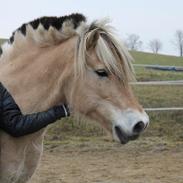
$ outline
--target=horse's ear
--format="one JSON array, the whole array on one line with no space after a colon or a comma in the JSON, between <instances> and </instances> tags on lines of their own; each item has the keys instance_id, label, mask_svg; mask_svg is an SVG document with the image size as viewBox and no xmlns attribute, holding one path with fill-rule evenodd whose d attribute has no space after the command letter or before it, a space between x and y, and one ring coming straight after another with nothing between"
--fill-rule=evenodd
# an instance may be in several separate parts
<instances>
[{"instance_id":1,"label":"horse's ear","mask_svg":"<svg viewBox=\"0 0 183 183\"><path fill-rule=\"evenodd\" d=\"M99 38L100 33L97 31L93 31L87 40L87 42L86 46L87 50L89 50L95 48L98 40Z\"/></svg>"}]
</instances>

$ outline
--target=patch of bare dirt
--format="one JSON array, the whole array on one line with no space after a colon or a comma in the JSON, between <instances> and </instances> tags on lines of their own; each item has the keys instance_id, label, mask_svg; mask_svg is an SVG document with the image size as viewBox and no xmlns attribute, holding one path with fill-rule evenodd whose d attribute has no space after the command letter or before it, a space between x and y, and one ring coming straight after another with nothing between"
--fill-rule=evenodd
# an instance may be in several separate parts
<instances>
[{"instance_id":1,"label":"patch of bare dirt","mask_svg":"<svg viewBox=\"0 0 183 183\"><path fill-rule=\"evenodd\" d=\"M39 168L32 180L31 183L183 183L183 143L171 144L161 139L151 139L132 142L124 146L101 139L94 141L86 141L74 143L47 145Z\"/></svg>"}]
</instances>

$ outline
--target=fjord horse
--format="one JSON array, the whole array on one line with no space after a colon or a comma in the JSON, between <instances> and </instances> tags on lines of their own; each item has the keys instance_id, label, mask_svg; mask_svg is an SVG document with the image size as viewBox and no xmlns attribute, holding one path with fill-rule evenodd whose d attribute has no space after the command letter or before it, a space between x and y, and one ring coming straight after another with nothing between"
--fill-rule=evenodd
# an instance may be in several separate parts
<instances>
[{"instance_id":1,"label":"fjord horse","mask_svg":"<svg viewBox=\"0 0 183 183\"><path fill-rule=\"evenodd\" d=\"M134 78L133 69L131 63L131 57L126 49L121 42L114 34L111 27L105 20L101 21L95 21L91 24L87 24L86 19L82 14L72 14L72 15L61 17L42 17L28 23L24 24L14 32L9 41L4 44L1 49L0 64L0 80L11 94L24 114L28 114L45 110L57 104L67 102L71 109L74 116L82 115L94 120L99 123L113 135L114 140L124 144L131 140L136 139L144 130L148 124L149 120L147 115L134 97L129 82ZM43 149L42 143L45 129L33 134L18 138L14 138L0 130L0 183L25 183L31 178L39 162Z\"/></svg>"}]
</instances>

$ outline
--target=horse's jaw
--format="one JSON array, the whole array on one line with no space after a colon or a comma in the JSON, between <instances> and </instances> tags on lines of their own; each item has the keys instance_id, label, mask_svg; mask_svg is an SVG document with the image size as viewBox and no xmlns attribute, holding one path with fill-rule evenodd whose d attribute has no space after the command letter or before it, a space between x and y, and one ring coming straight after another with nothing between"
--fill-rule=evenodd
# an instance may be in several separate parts
<instances>
[{"instance_id":1,"label":"horse's jaw","mask_svg":"<svg viewBox=\"0 0 183 183\"><path fill-rule=\"evenodd\" d=\"M125 144L132 140L136 140L140 135L146 129L149 124L149 118L147 114L144 111L140 112L136 110L132 109L121 110L111 105L105 105L98 108L94 111L87 113L87 117L97 122L113 136L114 141L118 142L122 144Z\"/></svg>"}]
</instances>

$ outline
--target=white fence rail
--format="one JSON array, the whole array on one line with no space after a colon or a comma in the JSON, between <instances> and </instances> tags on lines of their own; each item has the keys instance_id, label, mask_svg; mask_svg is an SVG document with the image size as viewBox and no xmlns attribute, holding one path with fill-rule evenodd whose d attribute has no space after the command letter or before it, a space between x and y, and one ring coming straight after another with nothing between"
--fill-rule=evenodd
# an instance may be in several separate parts
<instances>
[{"instance_id":1,"label":"white fence rail","mask_svg":"<svg viewBox=\"0 0 183 183\"><path fill-rule=\"evenodd\" d=\"M183 87L183 80L176 80L174 81L149 81L145 82L147 81L141 82L131 82L132 85L146 85L150 86L155 85L176 85L180 86L181 84ZM148 111L182 111L183 109L183 107L160 107L158 108L146 108L143 110Z\"/></svg>"},{"instance_id":2,"label":"white fence rail","mask_svg":"<svg viewBox=\"0 0 183 183\"><path fill-rule=\"evenodd\" d=\"M149 81L135 82L131 82L132 85L183 85L183 80L175 80L173 81Z\"/></svg>"},{"instance_id":3,"label":"white fence rail","mask_svg":"<svg viewBox=\"0 0 183 183\"><path fill-rule=\"evenodd\" d=\"M164 107L160 108L146 108L143 110L148 111L182 111L183 109L183 107L174 107L166 108L168 107Z\"/></svg>"}]
</instances>

